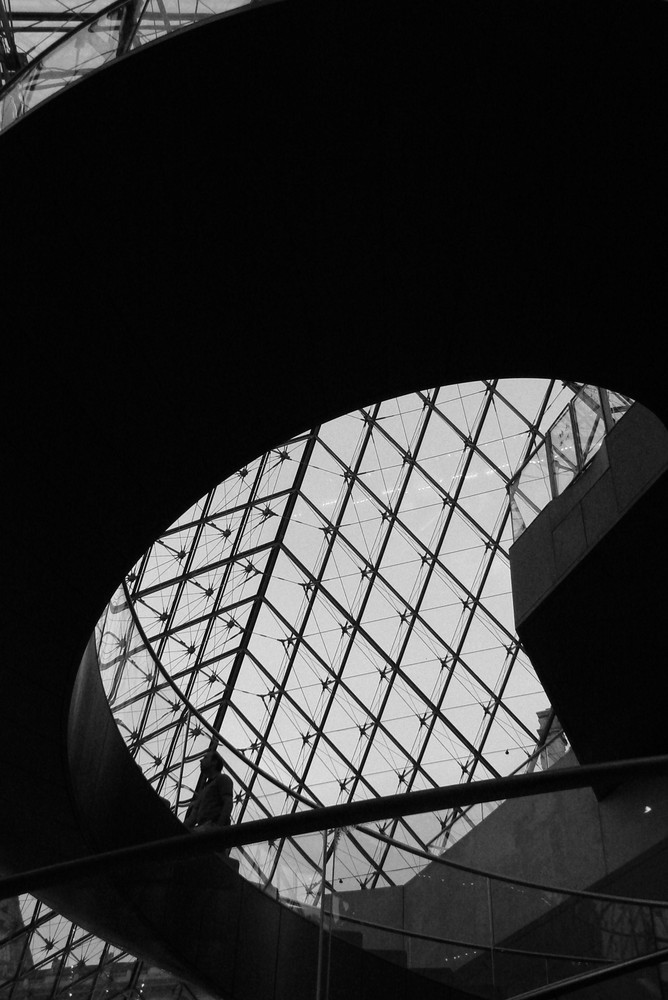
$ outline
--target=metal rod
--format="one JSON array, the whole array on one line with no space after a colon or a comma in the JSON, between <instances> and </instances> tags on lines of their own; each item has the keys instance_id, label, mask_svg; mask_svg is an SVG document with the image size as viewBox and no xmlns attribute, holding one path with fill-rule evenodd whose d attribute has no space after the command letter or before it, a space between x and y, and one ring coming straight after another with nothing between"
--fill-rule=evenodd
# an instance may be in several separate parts
<instances>
[{"instance_id":1,"label":"metal rod","mask_svg":"<svg viewBox=\"0 0 668 1000\"><path fill-rule=\"evenodd\" d=\"M533 951L501 945L496 945L495 950L499 953L528 957L541 958L564 961L593 963L608 967L613 964L615 960L597 957L538 951ZM400 928L401 936L421 941L427 941L484 952L493 950L489 945L468 941L464 941ZM367 928L398 934L398 929L389 925L363 919L339 913L337 920Z\"/></svg>"},{"instance_id":2,"label":"metal rod","mask_svg":"<svg viewBox=\"0 0 668 1000\"><path fill-rule=\"evenodd\" d=\"M614 421L610 405L608 390L599 388L598 390L601 409L603 417L606 435L614 428Z\"/></svg>"},{"instance_id":3,"label":"metal rod","mask_svg":"<svg viewBox=\"0 0 668 1000\"><path fill-rule=\"evenodd\" d=\"M174 814L178 819L178 814L180 803L180 796L183 785L183 779L185 763L187 752L188 736L192 719L190 710L186 708L187 716L184 729L183 749L178 782L176 799L174 807Z\"/></svg>"},{"instance_id":4,"label":"metal rod","mask_svg":"<svg viewBox=\"0 0 668 1000\"><path fill-rule=\"evenodd\" d=\"M591 971L568 979L555 982L548 986L513 996L508 1000L550 1000L550 998L560 998L567 994L580 991L589 986L668 960L668 947L656 952L610 966L604 969Z\"/></svg>"},{"instance_id":5,"label":"metal rod","mask_svg":"<svg viewBox=\"0 0 668 1000\"><path fill-rule=\"evenodd\" d=\"M329 910L327 949L327 958L325 974L325 981L324 1000L329 1000L330 992L331 966L332 944L332 932L334 924L334 916L333 909L334 907L336 852L341 833L341 827L334 831L331 855L332 860L330 905Z\"/></svg>"},{"instance_id":6,"label":"metal rod","mask_svg":"<svg viewBox=\"0 0 668 1000\"><path fill-rule=\"evenodd\" d=\"M315 1000L321 1000L322 990L322 978L324 931L325 907L326 872L327 854L327 835L328 831L325 828L322 833L321 877L320 900L320 918L318 943L317 971Z\"/></svg>"},{"instance_id":7,"label":"metal rod","mask_svg":"<svg viewBox=\"0 0 668 1000\"><path fill-rule=\"evenodd\" d=\"M489 877L486 878L490 942L491 983L492 991L492 997L496 1000L497 995L496 976L495 947L495 937L493 915L491 881Z\"/></svg>"},{"instance_id":8,"label":"metal rod","mask_svg":"<svg viewBox=\"0 0 668 1000\"><path fill-rule=\"evenodd\" d=\"M233 847L344 826L435 811L475 803L557 792L590 786L600 780L616 779L620 781L634 777L668 773L668 755L555 769L529 775L518 775L382 797L368 800L317 808L292 814L257 820L198 835L186 834L48 866L0 880L0 899L52 885L65 883L96 872L109 871L125 864L168 861L201 855Z\"/></svg>"},{"instance_id":9,"label":"metal rod","mask_svg":"<svg viewBox=\"0 0 668 1000\"><path fill-rule=\"evenodd\" d=\"M360 833L382 840L401 851L420 857L432 864L440 865L515 886L520 886L561 895L636 906L655 907L668 907L668 901L625 896L564 887L502 874L457 862L443 856L431 854L416 847L397 840L359 824L355 829Z\"/></svg>"},{"instance_id":10,"label":"metal rod","mask_svg":"<svg viewBox=\"0 0 668 1000\"><path fill-rule=\"evenodd\" d=\"M579 396L575 396L569 405L569 412L572 434L576 456L576 476L584 469L584 460L579 425L575 405L575 401Z\"/></svg>"}]
</instances>

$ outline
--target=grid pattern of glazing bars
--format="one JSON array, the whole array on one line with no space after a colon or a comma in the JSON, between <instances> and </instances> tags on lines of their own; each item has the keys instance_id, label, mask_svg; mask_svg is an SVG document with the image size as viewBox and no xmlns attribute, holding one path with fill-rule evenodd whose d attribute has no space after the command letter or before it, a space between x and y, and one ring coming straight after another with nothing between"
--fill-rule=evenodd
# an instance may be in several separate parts
<instances>
[{"instance_id":1,"label":"grid pattern of glazing bars","mask_svg":"<svg viewBox=\"0 0 668 1000\"><path fill-rule=\"evenodd\" d=\"M129 1000L195 1000L194 994L186 984L105 942L76 926L44 904L27 895L0 902L0 997L4 1000Z\"/></svg>"},{"instance_id":2,"label":"grid pattern of glazing bars","mask_svg":"<svg viewBox=\"0 0 668 1000\"><path fill-rule=\"evenodd\" d=\"M225 763L235 782L235 821L325 804L521 770L536 742L536 714L547 702L514 633L507 552L511 540L506 488L511 477L578 387L545 380L500 380L434 389L372 406L305 433L239 471L186 512L154 545L127 577L131 609L120 592L98 629L105 685L122 733L148 779L181 817L196 785L199 759L219 731ZM152 973L25 895L11 929L1 934L0 948L6 959L0 990L2 1000L24 996L103 998L146 996ZM241 858L246 875L269 879L288 897L312 901L320 883L322 838L266 846ZM412 856L350 831L339 846L336 882L339 889L399 883L416 872ZM475 807L463 817L442 814L377 825L384 835L439 851L459 821L465 831L490 808ZM160 976L160 990L187 989ZM155 656L150 655L138 631L134 615Z\"/></svg>"},{"instance_id":3,"label":"grid pattern of glazing bars","mask_svg":"<svg viewBox=\"0 0 668 1000\"><path fill-rule=\"evenodd\" d=\"M536 712L546 707L545 698L514 632L507 551L511 539L506 486L537 436L537 420L548 421L573 393L559 384L504 380L433 389L375 405L314 428L261 457L210 492L161 537L128 576L129 609L120 596L100 631L104 681L116 718L146 776L182 817L196 785L199 758L217 736L236 790L234 820L239 822L307 807L496 776L519 768L536 743ZM406 862L380 843L374 851L352 852L339 876L350 884L387 885L406 878ZM306 893L319 866L318 837L312 849L276 843L261 865L269 878L289 868L296 896ZM420 847L436 842L449 817L434 815L391 823L385 832Z\"/></svg>"}]
</instances>

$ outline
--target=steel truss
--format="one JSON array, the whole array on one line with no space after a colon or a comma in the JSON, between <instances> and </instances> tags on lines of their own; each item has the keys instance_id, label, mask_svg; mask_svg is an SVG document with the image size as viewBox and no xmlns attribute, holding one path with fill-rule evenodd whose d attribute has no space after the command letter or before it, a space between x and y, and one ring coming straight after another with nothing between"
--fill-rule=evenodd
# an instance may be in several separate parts
<instances>
[{"instance_id":1,"label":"steel truss","mask_svg":"<svg viewBox=\"0 0 668 1000\"><path fill-rule=\"evenodd\" d=\"M53 44L94 16L102 13L111 6L110 0L0 0L0 89L28 64L39 57ZM141 19L142 30L162 34L233 9L245 0L154 0L139 0L136 4L130 6L123 12L125 37L130 45Z\"/></svg>"}]
</instances>

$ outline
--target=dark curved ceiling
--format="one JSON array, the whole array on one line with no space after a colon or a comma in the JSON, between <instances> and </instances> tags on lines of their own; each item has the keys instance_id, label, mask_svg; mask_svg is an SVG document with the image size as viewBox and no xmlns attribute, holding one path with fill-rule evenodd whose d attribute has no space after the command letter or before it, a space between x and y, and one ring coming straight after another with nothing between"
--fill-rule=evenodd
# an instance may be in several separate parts
<instances>
[{"instance_id":1,"label":"dark curved ceiling","mask_svg":"<svg viewBox=\"0 0 668 1000\"><path fill-rule=\"evenodd\" d=\"M455 4L369 0L358 4L289 1L184 34L121 63L56 99L0 138L3 167L3 326L6 527L3 551L7 586L3 684L12 686L26 711L3 722L0 747L6 802L24 804L8 813L3 863L15 869L62 856L56 817L67 795L61 740L70 684L88 637L116 586L158 535L215 484L313 424L409 392L481 379L532 377L577 380L612 387L645 404L666 422L665 374L660 362L666 327L665 53L666 4L647 2ZM54 693L49 716L31 716L32 693L46 688ZM47 820L54 833L48 844L38 835Z\"/></svg>"}]
</instances>

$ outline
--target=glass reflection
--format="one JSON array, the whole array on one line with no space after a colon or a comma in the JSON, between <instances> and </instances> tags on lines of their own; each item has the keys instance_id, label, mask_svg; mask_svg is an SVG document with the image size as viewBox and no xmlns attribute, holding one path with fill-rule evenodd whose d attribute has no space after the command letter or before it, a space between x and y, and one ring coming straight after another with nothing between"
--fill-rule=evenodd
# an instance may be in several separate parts
<instances>
[{"instance_id":1,"label":"glass reflection","mask_svg":"<svg viewBox=\"0 0 668 1000\"><path fill-rule=\"evenodd\" d=\"M547 431L544 440L535 447L508 485L509 507L514 540L518 537L550 501L561 494L584 470L593 459L603 443L606 435L628 410L634 401L618 393L584 384Z\"/></svg>"}]
</instances>

